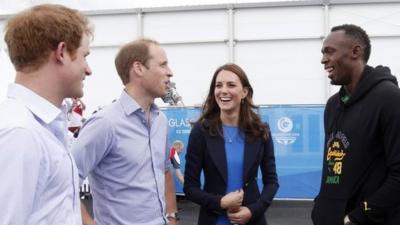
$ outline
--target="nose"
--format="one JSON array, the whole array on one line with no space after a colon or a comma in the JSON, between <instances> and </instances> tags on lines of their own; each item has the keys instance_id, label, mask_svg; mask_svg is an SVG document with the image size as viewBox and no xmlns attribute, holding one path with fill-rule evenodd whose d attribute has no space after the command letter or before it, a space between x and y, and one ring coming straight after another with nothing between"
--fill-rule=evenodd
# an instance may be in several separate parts
<instances>
[{"instance_id":1,"label":"nose","mask_svg":"<svg viewBox=\"0 0 400 225\"><path fill-rule=\"evenodd\" d=\"M89 66L87 66L85 70L85 75L88 76L92 74L92 72Z\"/></svg>"},{"instance_id":2,"label":"nose","mask_svg":"<svg viewBox=\"0 0 400 225\"><path fill-rule=\"evenodd\" d=\"M322 55L321 62L321 64L326 64L327 62L328 61L326 56L324 55Z\"/></svg>"},{"instance_id":3,"label":"nose","mask_svg":"<svg viewBox=\"0 0 400 225\"><path fill-rule=\"evenodd\" d=\"M223 84L220 89L222 91L220 92L226 93L228 89L227 86L228 85Z\"/></svg>"},{"instance_id":4,"label":"nose","mask_svg":"<svg viewBox=\"0 0 400 225\"><path fill-rule=\"evenodd\" d=\"M174 76L173 75L173 74L169 66L167 66L167 75L169 78Z\"/></svg>"}]
</instances>

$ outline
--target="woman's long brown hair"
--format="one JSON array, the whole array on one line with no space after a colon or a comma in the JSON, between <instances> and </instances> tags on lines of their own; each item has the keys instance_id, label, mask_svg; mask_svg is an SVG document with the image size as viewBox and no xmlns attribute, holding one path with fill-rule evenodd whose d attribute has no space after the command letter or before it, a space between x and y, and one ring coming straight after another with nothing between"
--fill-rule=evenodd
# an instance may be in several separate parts
<instances>
[{"instance_id":1,"label":"woman's long brown hair","mask_svg":"<svg viewBox=\"0 0 400 225\"><path fill-rule=\"evenodd\" d=\"M213 76L207 98L202 107L202 113L198 121L207 129L210 135L214 136L219 135L223 136L222 127L222 122L220 118L220 109L215 99L214 93L217 75L223 70L229 71L237 75L243 87L248 89L248 95L242 100L240 109L238 126L240 131L245 135L246 142L252 142L256 138L261 138L266 142L269 138L269 129L265 123L263 123L259 115L255 111L258 107L254 105L252 98L253 96L253 90L245 73L242 68L235 64L229 63L219 67L215 72Z\"/></svg>"}]
</instances>

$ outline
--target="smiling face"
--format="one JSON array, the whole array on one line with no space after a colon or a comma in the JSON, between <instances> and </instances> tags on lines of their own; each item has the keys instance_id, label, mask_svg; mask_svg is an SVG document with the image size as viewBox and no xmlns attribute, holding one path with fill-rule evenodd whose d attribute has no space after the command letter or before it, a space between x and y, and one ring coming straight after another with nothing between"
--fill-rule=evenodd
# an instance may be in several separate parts
<instances>
[{"instance_id":1,"label":"smiling face","mask_svg":"<svg viewBox=\"0 0 400 225\"><path fill-rule=\"evenodd\" d=\"M75 51L73 55L69 55L69 61L65 68L68 70L65 77L64 82L66 88L64 97L79 98L83 96L83 81L87 75L91 75L92 72L85 58L89 55L89 38L87 35L83 35L80 47Z\"/></svg>"},{"instance_id":2,"label":"smiling face","mask_svg":"<svg viewBox=\"0 0 400 225\"><path fill-rule=\"evenodd\" d=\"M248 92L247 88L244 88L238 76L234 73L230 71L225 70L221 70L217 75L215 84L214 95L216 101L222 113L226 113L239 115L241 103L241 100L247 96Z\"/></svg>"},{"instance_id":3,"label":"smiling face","mask_svg":"<svg viewBox=\"0 0 400 225\"><path fill-rule=\"evenodd\" d=\"M143 64L143 86L146 90L149 95L154 98L162 97L168 94L169 88L170 77L172 77L172 73L170 67L169 69L167 57L165 51L159 46L154 44L150 44L149 48L149 52L150 58L144 66Z\"/></svg>"},{"instance_id":4,"label":"smiling face","mask_svg":"<svg viewBox=\"0 0 400 225\"><path fill-rule=\"evenodd\" d=\"M343 30L339 30L330 33L324 41L321 52L323 56L322 57L321 62L324 66L324 69L328 72L328 76L331 80L331 84L336 85L348 85L352 82L354 63L353 50L354 52L354 42L351 38L347 36Z\"/></svg>"}]
</instances>

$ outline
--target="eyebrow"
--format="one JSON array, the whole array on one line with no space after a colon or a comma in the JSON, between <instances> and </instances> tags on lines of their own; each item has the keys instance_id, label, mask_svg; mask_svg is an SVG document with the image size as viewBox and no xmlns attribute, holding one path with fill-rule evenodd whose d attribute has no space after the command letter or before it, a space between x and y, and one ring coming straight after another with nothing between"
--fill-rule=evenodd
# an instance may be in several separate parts
<instances>
[{"instance_id":1,"label":"eyebrow","mask_svg":"<svg viewBox=\"0 0 400 225\"><path fill-rule=\"evenodd\" d=\"M329 46L326 46L321 49L321 53L325 53L327 50L331 50L335 49Z\"/></svg>"},{"instance_id":2,"label":"eyebrow","mask_svg":"<svg viewBox=\"0 0 400 225\"><path fill-rule=\"evenodd\" d=\"M228 83L237 83L237 81L216 81L216 83L225 83L223 82Z\"/></svg>"}]
</instances>

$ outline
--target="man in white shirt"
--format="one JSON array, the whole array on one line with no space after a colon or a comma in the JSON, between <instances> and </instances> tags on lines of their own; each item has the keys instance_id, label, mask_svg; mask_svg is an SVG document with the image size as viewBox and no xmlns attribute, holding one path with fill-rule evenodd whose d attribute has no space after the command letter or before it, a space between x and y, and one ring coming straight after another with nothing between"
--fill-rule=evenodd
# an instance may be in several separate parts
<instances>
[{"instance_id":1,"label":"man in white shirt","mask_svg":"<svg viewBox=\"0 0 400 225\"><path fill-rule=\"evenodd\" d=\"M77 168L71 154L67 148L67 134L66 113L62 106L64 98L83 97L83 87L82 82L86 76L90 75L91 71L86 61L86 57L89 53L89 39L92 33L88 20L77 11L60 5L45 4L32 7L15 15L7 21L5 38L10 58L16 70L15 83L9 86L6 100L0 104L0 181L0 200L1 204L0 217L0 225L72 225L81 224L79 193L79 181Z\"/></svg>"}]
</instances>

